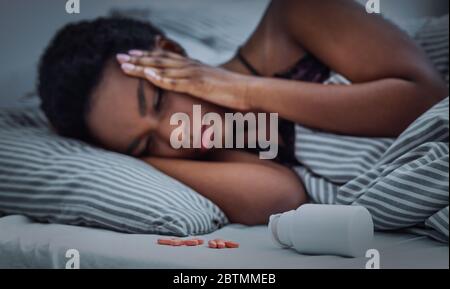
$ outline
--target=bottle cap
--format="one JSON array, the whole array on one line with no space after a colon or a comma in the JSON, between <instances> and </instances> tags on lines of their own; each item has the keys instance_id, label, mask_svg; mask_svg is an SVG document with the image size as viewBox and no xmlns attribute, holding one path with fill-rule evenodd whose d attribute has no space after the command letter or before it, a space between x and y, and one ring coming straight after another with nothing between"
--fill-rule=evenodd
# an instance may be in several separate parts
<instances>
[{"instance_id":1,"label":"bottle cap","mask_svg":"<svg viewBox=\"0 0 450 289\"><path fill-rule=\"evenodd\" d=\"M293 215L295 211L294 210L279 214L271 215L269 222L269 227L268 225L270 235L273 243L279 247L284 248L289 248L293 246L292 242L289 235L291 228L291 224Z\"/></svg>"}]
</instances>

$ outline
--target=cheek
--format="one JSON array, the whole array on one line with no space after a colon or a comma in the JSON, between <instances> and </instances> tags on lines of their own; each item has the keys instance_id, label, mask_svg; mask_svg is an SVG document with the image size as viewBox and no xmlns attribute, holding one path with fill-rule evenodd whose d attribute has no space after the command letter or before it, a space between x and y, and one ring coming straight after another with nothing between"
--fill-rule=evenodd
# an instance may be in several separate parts
<instances>
[{"instance_id":1,"label":"cheek","mask_svg":"<svg viewBox=\"0 0 450 289\"><path fill-rule=\"evenodd\" d=\"M173 116L177 113L183 113L188 115L191 121L187 125L192 125L193 115L192 111L193 109L193 105L198 104L192 97L186 96L179 94L173 93L169 93L167 96L166 102L163 108L162 116L159 120L158 125L158 129L159 135L162 141L170 146L170 137L174 129L180 126L178 125L170 125L170 121ZM202 108L203 111L203 105ZM191 129L192 132L192 126Z\"/></svg>"},{"instance_id":2,"label":"cheek","mask_svg":"<svg viewBox=\"0 0 450 289\"><path fill-rule=\"evenodd\" d=\"M193 159L201 157L204 153L199 149L187 149L183 148L177 149L172 148L170 144L170 137L174 129L179 126L170 126L170 118L176 113L184 113L188 115L191 121L188 125L191 125L191 132L192 134L193 105L201 105L202 116L208 112L215 111L214 106L208 103L186 95L170 92L166 92L166 102L163 109L163 117L160 119L158 127L158 142L152 155L156 157L177 158Z\"/></svg>"},{"instance_id":3,"label":"cheek","mask_svg":"<svg viewBox=\"0 0 450 289\"><path fill-rule=\"evenodd\" d=\"M112 117L113 113L106 113L100 110L89 113L91 114L87 119L87 126L91 135L96 142L103 147L109 150L118 151L121 147L121 136L126 135L123 127L115 123Z\"/></svg>"}]
</instances>

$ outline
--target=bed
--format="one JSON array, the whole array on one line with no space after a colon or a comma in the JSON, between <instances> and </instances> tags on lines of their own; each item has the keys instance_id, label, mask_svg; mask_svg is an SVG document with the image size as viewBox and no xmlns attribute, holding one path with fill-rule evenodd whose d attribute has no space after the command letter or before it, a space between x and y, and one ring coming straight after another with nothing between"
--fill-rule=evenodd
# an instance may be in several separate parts
<instances>
[{"instance_id":1,"label":"bed","mask_svg":"<svg viewBox=\"0 0 450 289\"><path fill-rule=\"evenodd\" d=\"M223 250L210 249L206 246L196 247L169 247L156 244L156 240L162 236L155 234L128 234L88 227L39 223L20 215L11 215L0 218L0 268L65 268L67 260L66 254L68 249L76 249L80 254L80 268L231 268L235 269L254 268L351 268L364 269L368 260L365 256L358 258L347 258L335 256L312 256L299 254L292 250L279 248L272 243L266 226L249 227L238 224L230 224L213 232L199 236L205 240L220 238L234 240L241 244L240 248ZM177 8L179 12L184 9L172 1L172 5L156 5L150 11L143 5L131 9L120 7L113 8L110 13L129 14L139 17L153 17L155 24L166 27L169 35L180 41L188 50L192 56L212 64L220 63L232 54L239 42L240 44L257 23L257 22L268 1L229 1L221 7L210 8L206 13L188 14L192 17L183 17L167 12ZM380 268L449 268L449 253L447 244L435 241L425 236L396 232L389 233L377 232L371 247L380 251ZM221 11L226 9L227 5L240 5L232 19L217 17L213 10ZM404 27L411 33L416 32L425 21L416 21ZM188 35L176 28L185 25L192 27ZM207 20L196 21L195 17L203 17L208 14ZM223 41L211 41L212 35ZM211 24L205 26L205 21Z\"/></svg>"},{"instance_id":2,"label":"bed","mask_svg":"<svg viewBox=\"0 0 450 289\"><path fill-rule=\"evenodd\" d=\"M173 247L155 244L160 235L125 234L104 230L82 227L53 224L42 224L36 223L23 216L16 215L0 218L0 268L65 268L67 260L66 253L69 249L79 250L80 260L80 268L126 268L189 269L209 268L242 269L249 268L260 269L341 268L364 269L368 260L365 256L358 258L348 258L333 256L311 256L299 254L289 249L281 249L274 245L265 226L249 227L237 224L232 224L212 233L200 237L206 240L218 238L230 239L240 243L240 248L223 250L211 249L204 245L199 247ZM425 237L401 233L376 233L372 247L380 252L380 268L449 268L449 253L448 246Z\"/></svg>"}]
</instances>

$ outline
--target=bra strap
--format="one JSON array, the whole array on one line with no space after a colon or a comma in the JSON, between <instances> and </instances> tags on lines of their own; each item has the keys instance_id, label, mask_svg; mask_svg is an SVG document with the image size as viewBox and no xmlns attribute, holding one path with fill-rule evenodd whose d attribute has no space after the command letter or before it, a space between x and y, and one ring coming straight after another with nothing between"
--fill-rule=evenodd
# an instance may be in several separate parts
<instances>
[{"instance_id":1,"label":"bra strap","mask_svg":"<svg viewBox=\"0 0 450 289\"><path fill-rule=\"evenodd\" d=\"M261 74L248 62L246 58L242 55L241 49L240 47L237 51L236 55L239 61L255 76L261 76Z\"/></svg>"}]
</instances>

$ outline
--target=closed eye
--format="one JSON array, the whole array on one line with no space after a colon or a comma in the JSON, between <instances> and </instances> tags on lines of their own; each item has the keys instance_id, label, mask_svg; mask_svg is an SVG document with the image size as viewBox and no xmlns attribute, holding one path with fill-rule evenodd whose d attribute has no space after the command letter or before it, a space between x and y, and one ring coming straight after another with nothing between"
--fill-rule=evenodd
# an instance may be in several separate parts
<instances>
[{"instance_id":1,"label":"closed eye","mask_svg":"<svg viewBox=\"0 0 450 289\"><path fill-rule=\"evenodd\" d=\"M144 82L143 80L139 80L138 86L138 90L137 92L138 96L138 100L139 104L138 103L139 111L139 112L142 117L146 116L147 112L147 102L144 87Z\"/></svg>"},{"instance_id":2,"label":"closed eye","mask_svg":"<svg viewBox=\"0 0 450 289\"><path fill-rule=\"evenodd\" d=\"M144 85L144 81L140 79L138 86L138 97L140 114L144 117L147 113L147 102L145 94ZM142 142L145 142L144 148L140 152L135 155L138 157L144 157L149 156L149 154L153 145L153 134L151 133L145 138L141 138L135 145L135 147L140 147ZM161 106L164 94L164 90L160 88L155 86L155 92L153 98L152 109L156 114L161 110ZM132 152L135 148L131 149L128 150Z\"/></svg>"},{"instance_id":3,"label":"closed eye","mask_svg":"<svg viewBox=\"0 0 450 289\"><path fill-rule=\"evenodd\" d=\"M147 157L149 156L151 149L151 148L153 144L153 140L152 136L148 136L145 142L145 146L143 150L138 156L138 158Z\"/></svg>"},{"instance_id":4,"label":"closed eye","mask_svg":"<svg viewBox=\"0 0 450 289\"><path fill-rule=\"evenodd\" d=\"M157 87L156 88L155 95L153 99L153 109L155 112L159 112L161 107L162 100L164 92L161 88Z\"/></svg>"},{"instance_id":5,"label":"closed eye","mask_svg":"<svg viewBox=\"0 0 450 289\"><path fill-rule=\"evenodd\" d=\"M155 87L155 94L153 100L153 110L154 112L158 112L161 110L161 106L164 94L164 90L158 87ZM153 134L150 134L146 139L145 143L145 147L140 155L140 157L147 157L149 156L153 146Z\"/></svg>"}]
</instances>

